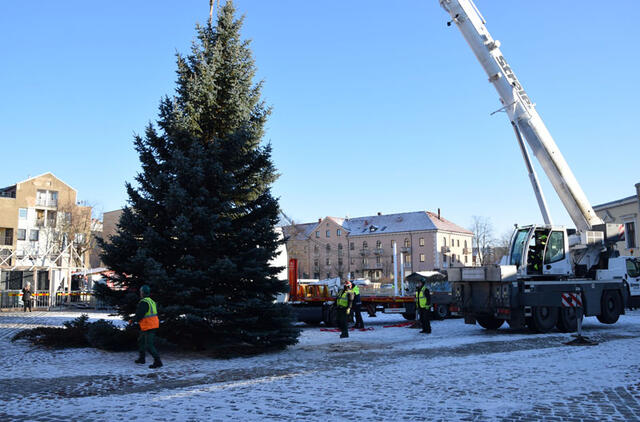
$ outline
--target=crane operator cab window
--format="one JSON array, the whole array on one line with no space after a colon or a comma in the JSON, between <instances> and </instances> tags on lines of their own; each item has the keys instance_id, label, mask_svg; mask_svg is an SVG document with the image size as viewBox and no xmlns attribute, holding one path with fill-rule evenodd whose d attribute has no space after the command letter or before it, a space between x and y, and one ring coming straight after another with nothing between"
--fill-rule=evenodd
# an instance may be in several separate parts
<instances>
[{"instance_id":1,"label":"crane operator cab window","mask_svg":"<svg viewBox=\"0 0 640 422\"><path fill-rule=\"evenodd\" d=\"M629 276L629 277L633 278L640 277L640 263L639 261L635 259L630 258L626 260L627 272Z\"/></svg>"},{"instance_id":2,"label":"crane operator cab window","mask_svg":"<svg viewBox=\"0 0 640 422\"><path fill-rule=\"evenodd\" d=\"M509 264L517 266L519 268L522 263L524 245L526 241L529 231L529 229L521 229L516 232L512 242L512 247Z\"/></svg>"}]
</instances>

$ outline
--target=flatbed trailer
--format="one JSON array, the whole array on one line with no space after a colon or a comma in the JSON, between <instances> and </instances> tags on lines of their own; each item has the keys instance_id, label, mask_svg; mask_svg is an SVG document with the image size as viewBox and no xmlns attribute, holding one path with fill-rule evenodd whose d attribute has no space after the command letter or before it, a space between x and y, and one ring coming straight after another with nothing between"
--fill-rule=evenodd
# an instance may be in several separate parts
<instances>
[{"instance_id":1,"label":"flatbed trailer","mask_svg":"<svg viewBox=\"0 0 640 422\"><path fill-rule=\"evenodd\" d=\"M328 286L319 284L307 285L298 283L297 274L297 263L295 259L289 259L289 294L287 302L294 310L299 321L313 325L323 323L328 326L336 326L337 312L334 297ZM378 312L402 314L405 319L412 320L416 319L415 297L411 295L394 295L396 289L387 288L370 290L365 286L361 286L362 311L367 312L370 317L374 317ZM450 293L436 293L431 296L435 317L443 317L449 314L449 306L452 301Z\"/></svg>"}]
</instances>

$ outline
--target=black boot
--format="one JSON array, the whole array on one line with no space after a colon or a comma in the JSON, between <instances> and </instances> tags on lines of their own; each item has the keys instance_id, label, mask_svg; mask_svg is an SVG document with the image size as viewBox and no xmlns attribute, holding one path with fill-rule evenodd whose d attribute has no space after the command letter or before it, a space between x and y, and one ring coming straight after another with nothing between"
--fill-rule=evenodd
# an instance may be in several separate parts
<instances>
[{"instance_id":1,"label":"black boot","mask_svg":"<svg viewBox=\"0 0 640 422\"><path fill-rule=\"evenodd\" d=\"M159 358L155 358L153 363L148 367L152 369L163 367L163 364Z\"/></svg>"},{"instance_id":2,"label":"black boot","mask_svg":"<svg viewBox=\"0 0 640 422\"><path fill-rule=\"evenodd\" d=\"M138 359L134 361L136 362L134 363L141 364L145 364L145 356L144 354L140 354Z\"/></svg>"}]
</instances>

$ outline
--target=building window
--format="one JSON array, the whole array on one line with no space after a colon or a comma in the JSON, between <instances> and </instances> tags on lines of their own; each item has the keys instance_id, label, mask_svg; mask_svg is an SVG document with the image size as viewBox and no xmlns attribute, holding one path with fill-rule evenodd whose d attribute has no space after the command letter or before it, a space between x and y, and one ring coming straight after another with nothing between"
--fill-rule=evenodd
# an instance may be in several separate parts
<instances>
[{"instance_id":1,"label":"building window","mask_svg":"<svg viewBox=\"0 0 640 422\"><path fill-rule=\"evenodd\" d=\"M376 249L380 249L381 247L381 242L379 239L376 243Z\"/></svg>"},{"instance_id":2,"label":"building window","mask_svg":"<svg viewBox=\"0 0 640 422\"><path fill-rule=\"evenodd\" d=\"M331 246L330 244L326 244L326 252L329 253L331 252Z\"/></svg>"},{"instance_id":3,"label":"building window","mask_svg":"<svg viewBox=\"0 0 640 422\"><path fill-rule=\"evenodd\" d=\"M465 264L468 263L468 257L466 254L464 258L465 260Z\"/></svg>"},{"instance_id":4,"label":"building window","mask_svg":"<svg viewBox=\"0 0 640 422\"><path fill-rule=\"evenodd\" d=\"M27 209L25 208L19 208L19 219L23 220L27 219Z\"/></svg>"},{"instance_id":5,"label":"building window","mask_svg":"<svg viewBox=\"0 0 640 422\"><path fill-rule=\"evenodd\" d=\"M376 264L380 264L381 262L381 258L380 256L376 256Z\"/></svg>"},{"instance_id":6,"label":"building window","mask_svg":"<svg viewBox=\"0 0 640 422\"><path fill-rule=\"evenodd\" d=\"M636 239L635 222L629 222L625 223L625 235L626 239L627 249L636 248Z\"/></svg>"},{"instance_id":7,"label":"building window","mask_svg":"<svg viewBox=\"0 0 640 422\"><path fill-rule=\"evenodd\" d=\"M11 228L5 228L4 231L4 241L2 244L7 246L11 246L13 243L13 229Z\"/></svg>"},{"instance_id":8,"label":"building window","mask_svg":"<svg viewBox=\"0 0 640 422\"><path fill-rule=\"evenodd\" d=\"M350 242L350 250L354 250L354 242Z\"/></svg>"},{"instance_id":9,"label":"building window","mask_svg":"<svg viewBox=\"0 0 640 422\"><path fill-rule=\"evenodd\" d=\"M39 239L39 230L30 230L30 234L29 239L31 241L38 241Z\"/></svg>"},{"instance_id":10,"label":"building window","mask_svg":"<svg viewBox=\"0 0 640 422\"><path fill-rule=\"evenodd\" d=\"M467 249L468 247L467 240L464 240L464 248Z\"/></svg>"},{"instance_id":11,"label":"building window","mask_svg":"<svg viewBox=\"0 0 640 422\"><path fill-rule=\"evenodd\" d=\"M404 241L404 247L408 247L410 246L410 242L408 238L405 238Z\"/></svg>"},{"instance_id":12,"label":"building window","mask_svg":"<svg viewBox=\"0 0 640 422\"><path fill-rule=\"evenodd\" d=\"M319 253L319 250L318 245L314 245L314 252L315 254Z\"/></svg>"},{"instance_id":13,"label":"building window","mask_svg":"<svg viewBox=\"0 0 640 422\"><path fill-rule=\"evenodd\" d=\"M343 260L342 258L338 258L338 266L340 266L340 268L343 264Z\"/></svg>"},{"instance_id":14,"label":"building window","mask_svg":"<svg viewBox=\"0 0 640 422\"><path fill-rule=\"evenodd\" d=\"M331 278L331 276L329 272L326 273L326 277L327 279Z\"/></svg>"},{"instance_id":15,"label":"building window","mask_svg":"<svg viewBox=\"0 0 640 422\"><path fill-rule=\"evenodd\" d=\"M443 246L446 247L447 245L447 239L445 238L443 238Z\"/></svg>"},{"instance_id":16,"label":"building window","mask_svg":"<svg viewBox=\"0 0 640 422\"><path fill-rule=\"evenodd\" d=\"M458 238L457 241L457 247L460 247L460 242Z\"/></svg>"},{"instance_id":17,"label":"building window","mask_svg":"<svg viewBox=\"0 0 640 422\"><path fill-rule=\"evenodd\" d=\"M326 237L329 238L330 236L330 230L326 230Z\"/></svg>"},{"instance_id":18,"label":"building window","mask_svg":"<svg viewBox=\"0 0 640 422\"><path fill-rule=\"evenodd\" d=\"M420 262L425 262L425 254L420 254L419 258L420 260Z\"/></svg>"},{"instance_id":19,"label":"building window","mask_svg":"<svg viewBox=\"0 0 640 422\"><path fill-rule=\"evenodd\" d=\"M407 254L405 255L404 256L404 262L407 263L411 263L411 255Z\"/></svg>"},{"instance_id":20,"label":"building window","mask_svg":"<svg viewBox=\"0 0 640 422\"><path fill-rule=\"evenodd\" d=\"M443 253L443 263L446 264L447 262L447 255L444 255Z\"/></svg>"},{"instance_id":21,"label":"building window","mask_svg":"<svg viewBox=\"0 0 640 422\"><path fill-rule=\"evenodd\" d=\"M337 229L336 231L336 235L339 236L341 236L341 229Z\"/></svg>"},{"instance_id":22,"label":"building window","mask_svg":"<svg viewBox=\"0 0 640 422\"><path fill-rule=\"evenodd\" d=\"M330 259L328 258L326 258L326 266L330 266L331 265L330 263Z\"/></svg>"},{"instance_id":23,"label":"building window","mask_svg":"<svg viewBox=\"0 0 640 422\"><path fill-rule=\"evenodd\" d=\"M320 236L319 231L316 231L316 238L319 238Z\"/></svg>"},{"instance_id":24,"label":"building window","mask_svg":"<svg viewBox=\"0 0 640 422\"><path fill-rule=\"evenodd\" d=\"M364 248L362 249L367 249L368 247L368 243L365 241L363 241L362 247Z\"/></svg>"},{"instance_id":25,"label":"building window","mask_svg":"<svg viewBox=\"0 0 640 422\"><path fill-rule=\"evenodd\" d=\"M420 237L422 238L419 238L419 246L423 246L425 245L424 238Z\"/></svg>"},{"instance_id":26,"label":"building window","mask_svg":"<svg viewBox=\"0 0 640 422\"><path fill-rule=\"evenodd\" d=\"M368 264L368 260L366 257L362 259L362 261L363 265L367 265Z\"/></svg>"},{"instance_id":27,"label":"building window","mask_svg":"<svg viewBox=\"0 0 640 422\"><path fill-rule=\"evenodd\" d=\"M353 257L351 260L351 265L355 265L355 260Z\"/></svg>"},{"instance_id":28,"label":"building window","mask_svg":"<svg viewBox=\"0 0 640 422\"><path fill-rule=\"evenodd\" d=\"M18 229L17 232L17 240L22 240L22 241L26 240L26 229Z\"/></svg>"},{"instance_id":29,"label":"building window","mask_svg":"<svg viewBox=\"0 0 640 422\"><path fill-rule=\"evenodd\" d=\"M314 259L314 267L318 267L319 266L319 262L318 259Z\"/></svg>"},{"instance_id":30,"label":"building window","mask_svg":"<svg viewBox=\"0 0 640 422\"><path fill-rule=\"evenodd\" d=\"M396 243L395 240L391 240L391 248L393 248L394 247Z\"/></svg>"}]
</instances>

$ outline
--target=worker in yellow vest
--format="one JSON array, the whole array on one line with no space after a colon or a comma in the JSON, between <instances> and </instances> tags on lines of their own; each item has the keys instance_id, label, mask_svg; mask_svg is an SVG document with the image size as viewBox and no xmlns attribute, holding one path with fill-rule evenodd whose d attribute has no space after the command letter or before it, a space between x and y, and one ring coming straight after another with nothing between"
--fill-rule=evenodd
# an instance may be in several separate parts
<instances>
[{"instance_id":1,"label":"worker in yellow vest","mask_svg":"<svg viewBox=\"0 0 640 422\"><path fill-rule=\"evenodd\" d=\"M416 307L419 312L419 317L421 322L422 328L421 333L425 333L430 334L431 332L430 318L431 302L430 291L426 286L424 280L421 280L418 284L415 295L416 297Z\"/></svg>"},{"instance_id":2,"label":"worker in yellow vest","mask_svg":"<svg viewBox=\"0 0 640 422\"><path fill-rule=\"evenodd\" d=\"M351 282L348 279L338 294L336 300L337 314L338 324L341 331L340 338L345 338L349 337L348 333L347 318L351 311L352 305L353 305L354 295Z\"/></svg>"},{"instance_id":3,"label":"worker in yellow vest","mask_svg":"<svg viewBox=\"0 0 640 422\"><path fill-rule=\"evenodd\" d=\"M135 315L130 322L135 323L139 323L140 329L140 334L138 338L139 357L134 363L145 364L145 359L146 351L148 351L154 359L153 363L148 367L153 369L164 366L154 345L154 339L156 331L159 327L159 319L157 315L157 304L149 297L150 293L150 287L144 284L139 290L141 299L138 304Z\"/></svg>"},{"instance_id":4,"label":"worker in yellow vest","mask_svg":"<svg viewBox=\"0 0 640 422\"><path fill-rule=\"evenodd\" d=\"M354 284L353 285L354 300L353 303L353 313L355 317L355 323L354 328L359 329L364 329L364 325L361 312L362 303L361 299L360 292L358 285Z\"/></svg>"}]
</instances>

